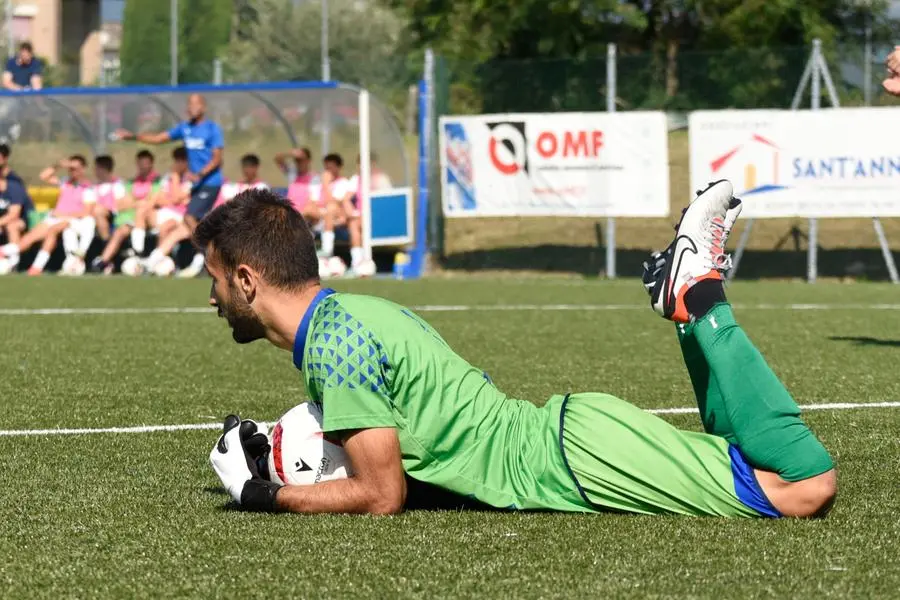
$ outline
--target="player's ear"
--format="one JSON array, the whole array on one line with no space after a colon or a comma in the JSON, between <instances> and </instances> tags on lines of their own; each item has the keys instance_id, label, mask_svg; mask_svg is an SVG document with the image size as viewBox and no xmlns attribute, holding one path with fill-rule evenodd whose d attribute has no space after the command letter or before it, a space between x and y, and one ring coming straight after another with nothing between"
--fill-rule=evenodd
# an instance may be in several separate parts
<instances>
[{"instance_id":1,"label":"player's ear","mask_svg":"<svg viewBox=\"0 0 900 600\"><path fill-rule=\"evenodd\" d=\"M244 294L248 303L252 303L255 297L260 281L258 272L247 264L239 264L235 272L235 277L237 286Z\"/></svg>"}]
</instances>

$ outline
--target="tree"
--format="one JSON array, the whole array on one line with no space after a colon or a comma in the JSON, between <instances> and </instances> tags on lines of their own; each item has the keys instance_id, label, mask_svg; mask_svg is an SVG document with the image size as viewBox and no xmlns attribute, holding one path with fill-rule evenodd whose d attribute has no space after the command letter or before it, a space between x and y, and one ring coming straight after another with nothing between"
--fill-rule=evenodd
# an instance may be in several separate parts
<instances>
[{"instance_id":1,"label":"tree","mask_svg":"<svg viewBox=\"0 0 900 600\"><path fill-rule=\"evenodd\" d=\"M233 38L224 55L230 79L241 81L317 80L322 78L320 36L321 2L306 2L297 4L291 0L244 0L244 10L256 17L242 26L242 34ZM399 43L404 21L389 9L356 0L329 0L329 46L332 79L365 87L391 102L396 95L401 104L405 100L406 88L412 80L404 55L399 52Z\"/></svg>"},{"instance_id":2,"label":"tree","mask_svg":"<svg viewBox=\"0 0 900 600\"><path fill-rule=\"evenodd\" d=\"M232 0L180 0L179 75L179 83L202 83L211 82L213 78L213 62L228 43L231 24Z\"/></svg>"},{"instance_id":3,"label":"tree","mask_svg":"<svg viewBox=\"0 0 900 600\"><path fill-rule=\"evenodd\" d=\"M127 0L124 11L121 56L122 71L121 80L124 85L167 84L170 80L170 3L165 0ZM231 20L232 0L179 0L179 83L208 82L212 79L212 64L218 53L228 41Z\"/></svg>"},{"instance_id":4,"label":"tree","mask_svg":"<svg viewBox=\"0 0 900 600\"><path fill-rule=\"evenodd\" d=\"M128 0L124 6L122 41L120 50L121 72L121 81L123 85L165 84L169 82L169 30L170 24L169 3L161 0L150 2L138 0Z\"/></svg>"}]
</instances>

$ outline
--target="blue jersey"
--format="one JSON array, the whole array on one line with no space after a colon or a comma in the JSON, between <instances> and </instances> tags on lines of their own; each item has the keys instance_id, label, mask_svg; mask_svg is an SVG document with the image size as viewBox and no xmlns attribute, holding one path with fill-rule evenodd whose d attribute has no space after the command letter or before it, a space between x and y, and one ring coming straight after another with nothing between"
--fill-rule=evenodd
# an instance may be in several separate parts
<instances>
[{"instance_id":1,"label":"blue jersey","mask_svg":"<svg viewBox=\"0 0 900 600\"><path fill-rule=\"evenodd\" d=\"M224 147L223 135L220 127L214 122L205 119L197 124L187 121L180 123L167 132L171 140L176 141L183 140L187 153L189 171L197 175L211 160L215 149L220 149ZM195 187L219 187L224 183L220 167L210 173L203 179L195 184Z\"/></svg>"},{"instance_id":2,"label":"blue jersey","mask_svg":"<svg viewBox=\"0 0 900 600\"><path fill-rule=\"evenodd\" d=\"M34 58L27 64L20 63L16 57L10 57L6 64L5 71L10 73L14 84L24 88L31 88L31 78L35 75L41 75L43 70L42 62L38 59Z\"/></svg>"},{"instance_id":3,"label":"blue jersey","mask_svg":"<svg viewBox=\"0 0 900 600\"><path fill-rule=\"evenodd\" d=\"M5 214L8 209L13 205L17 205L21 206L21 217L25 218L28 213L34 208L32 201L20 179L9 177L7 180L7 190L0 195L0 215Z\"/></svg>"}]
</instances>

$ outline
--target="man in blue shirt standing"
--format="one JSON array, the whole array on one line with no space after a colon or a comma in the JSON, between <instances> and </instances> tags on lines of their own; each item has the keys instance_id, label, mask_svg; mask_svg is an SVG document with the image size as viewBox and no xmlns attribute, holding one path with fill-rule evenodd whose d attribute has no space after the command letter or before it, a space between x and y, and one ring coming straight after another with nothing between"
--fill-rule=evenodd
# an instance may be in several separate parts
<instances>
[{"instance_id":1,"label":"man in blue shirt standing","mask_svg":"<svg viewBox=\"0 0 900 600\"><path fill-rule=\"evenodd\" d=\"M192 184L191 198L183 226L176 229L170 236L177 239L168 239L167 246L190 238L199 221L211 210L219 194L220 189L223 184L222 166L223 160L224 142L222 130L218 124L206 118L206 102L203 96L195 93L189 97L187 107L188 119L163 132L135 134L127 130L121 129L116 132L118 138L124 140L134 140L150 144L161 144L173 141L183 141L188 155L189 180ZM194 277L202 271L204 257L198 253L189 267L178 273L183 277ZM152 272L155 265L147 263L146 268ZM151 255L155 261L159 258ZM164 240L159 240L162 246Z\"/></svg>"},{"instance_id":2,"label":"man in blue shirt standing","mask_svg":"<svg viewBox=\"0 0 900 600\"><path fill-rule=\"evenodd\" d=\"M34 56L32 44L24 41L20 46L17 55L8 59L3 76L3 88L13 91L32 90L42 90L42 78L43 66L40 60Z\"/></svg>"}]
</instances>

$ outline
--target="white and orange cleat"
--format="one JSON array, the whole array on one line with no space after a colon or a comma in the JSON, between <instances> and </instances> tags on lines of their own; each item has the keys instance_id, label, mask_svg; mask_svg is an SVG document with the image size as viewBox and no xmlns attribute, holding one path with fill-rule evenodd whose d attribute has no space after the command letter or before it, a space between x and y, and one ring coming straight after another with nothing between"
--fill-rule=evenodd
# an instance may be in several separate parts
<instances>
[{"instance_id":1,"label":"white and orange cleat","mask_svg":"<svg viewBox=\"0 0 900 600\"><path fill-rule=\"evenodd\" d=\"M651 305L656 312L665 318L680 323L689 323L693 317L685 302L688 291L699 283L708 280L721 281L724 273L731 267L731 257L724 252L728 236L742 208L741 201L733 197L733 185L725 179L710 184L706 189L701 191L682 215L674 241L662 255L654 255L653 260L659 261L652 282L644 281L651 294Z\"/></svg>"}]
</instances>

